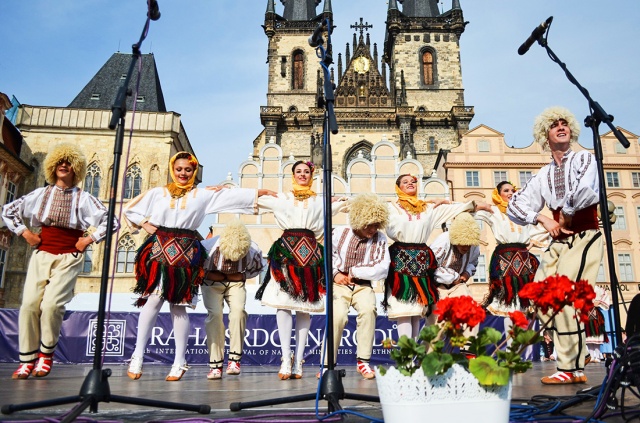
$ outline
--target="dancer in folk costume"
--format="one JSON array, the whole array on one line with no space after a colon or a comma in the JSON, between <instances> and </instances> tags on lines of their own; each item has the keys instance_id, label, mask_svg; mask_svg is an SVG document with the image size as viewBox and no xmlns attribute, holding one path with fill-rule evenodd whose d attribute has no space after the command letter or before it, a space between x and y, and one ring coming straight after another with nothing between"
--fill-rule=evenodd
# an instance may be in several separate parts
<instances>
[{"instance_id":1,"label":"dancer in folk costume","mask_svg":"<svg viewBox=\"0 0 640 423\"><path fill-rule=\"evenodd\" d=\"M608 312L609 308L611 304L611 300L608 292L597 284L594 289L597 297L593 300L594 306L590 313L588 322L585 326L586 344L589 355L589 359L585 364L589 362L599 362L605 359L600 347L609 342L608 336L605 323L604 313Z\"/></svg>"},{"instance_id":2,"label":"dancer in folk costume","mask_svg":"<svg viewBox=\"0 0 640 423\"><path fill-rule=\"evenodd\" d=\"M9 229L26 240L34 249L29 262L19 315L19 368L12 374L12 379L26 379L31 375L42 378L50 373L53 363L53 355L58 342L66 304L72 300L77 277L82 268L84 258L83 251L92 243L101 241L106 235L108 212L101 201L76 186L85 178L87 165L84 155L75 144L58 144L46 157L43 164L46 180L50 185L36 190L4 206L2 210L2 218ZM25 219L32 228L41 228L38 235L26 227ZM114 229L118 228L117 219L114 223Z\"/></svg>"},{"instance_id":3,"label":"dancer in folk costume","mask_svg":"<svg viewBox=\"0 0 640 423\"><path fill-rule=\"evenodd\" d=\"M431 245L437 261L439 265L435 272L435 279L438 286L438 294L440 299L445 298L464 296L471 296L471 292L467 284L468 280L474 275L478 264L479 255L480 231L477 222L471 214L464 212L455 217L448 231L438 236ZM466 336L476 335L480 327L477 326L464 332ZM435 324L438 316L432 313L427 320L427 324Z\"/></svg>"},{"instance_id":4,"label":"dancer in folk costume","mask_svg":"<svg viewBox=\"0 0 640 423\"><path fill-rule=\"evenodd\" d=\"M587 151L573 152L570 145L578 139L580 127L572 112L560 107L553 107L545 110L536 118L533 130L535 139L551 152L551 162L542 168L523 188L514 194L507 209L508 216L518 224L542 224L554 239L542 256L540 265L535 276L535 281L540 281L551 275L558 274L575 281L587 280L593 287L603 255L603 245L597 213L599 198L599 181L595 157ZM540 380L545 384L586 383L587 378L583 371L587 354L584 325L577 319L575 309L567 305L552 321L552 325L557 356L557 372ZM545 205L553 212L553 219L539 213ZM550 316L540 314L540 318L546 321Z\"/></svg>"},{"instance_id":5,"label":"dancer in folk costume","mask_svg":"<svg viewBox=\"0 0 640 423\"><path fill-rule=\"evenodd\" d=\"M525 311L529 305L528 301L522 302L518 294L524 285L533 281L540 261L529 250L530 246L545 247L550 243L550 237L543 225L518 225L511 221L505 212L511 198L516 191L514 185L506 181L501 181L492 193L493 213L480 211L474 216L488 224L496 240L497 244L490 261L490 280L489 291L482 304L491 314L508 318L509 313L515 311ZM508 331L509 322L505 326L505 331Z\"/></svg>"},{"instance_id":6,"label":"dancer in folk costume","mask_svg":"<svg viewBox=\"0 0 640 423\"><path fill-rule=\"evenodd\" d=\"M324 311L325 282L324 277L322 246L316 241L323 237L324 225L324 199L311 189L315 167L312 162L297 161L292 168L293 188L291 192L280 193L275 197L261 197L258 201L260 213L273 213L277 224L284 231L281 237L275 241L268 253L269 272L256 294L256 299L261 300L262 305L277 308L276 317L281 346L282 362L277 376L282 380L301 378L304 353L310 325L310 312L320 313ZM291 333L293 326L292 311L296 312L295 336L296 342L295 354L291 354ZM333 201L331 213L336 214L344 207L345 202Z\"/></svg>"},{"instance_id":7,"label":"dancer in folk costume","mask_svg":"<svg viewBox=\"0 0 640 423\"><path fill-rule=\"evenodd\" d=\"M462 212L489 209L488 204L471 202L464 203L453 203L448 200L425 201L418 199L418 182L416 176L404 174L397 177L395 190L398 198L395 202L389 202L389 223L386 228L386 234L393 243L390 247L391 263L385 284L385 298L383 305L390 320L397 320L398 336L418 337L420 327L420 320L426 315L428 308L439 299L433 273L438 266L432 250L426 243L433 230Z\"/></svg>"},{"instance_id":8,"label":"dancer in folk costume","mask_svg":"<svg viewBox=\"0 0 640 423\"><path fill-rule=\"evenodd\" d=\"M361 194L349 202L349 226L335 227L332 232L333 298L333 351L326 351L324 364L326 369L329 353L336 359L343 331L348 319L349 308L353 307L357 311L356 324L356 351L357 371L366 379L375 379L375 374L369 363L371 358L374 340L377 311L375 294L371 283L383 279L387 276L390 261L386 235L382 231L388 223L389 213L387 204L374 194Z\"/></svg>"},{"instance_id":9,"label":"dancer in folk costume","mask_svg":"<svg viewBox=\"0 0 640 423\"><path fill-rule=\"evenodd\" d=\"M137 283L133 291L141 295L135 304L142 308L139 319L136 345L128 370L128 376L135 380L141 378L144 352L159 312L164 302L169 302L175 337L175 358L166 381L179 381L188 368L185 357L189 330L189 318L185 306L193 306L197 298L199 288L204 278L204 263L208 255L201 243L197 230L208 213L255 213L257 196L267 194L268 190L239 189L197 189L195 185L198 163L196 157L187 152L179 152L169 160L169 174L174 182L162 187L152 188L129 202L124 212L127 219L136 228L142 228L151 235L137 251L135 269Z\"/></svg>"},{"instance_id":10,"label":"dancer in folk costume","mask_svg":"<svg viewBox=\"0 0 640 423\"><path fill-rule=\"evenodd\" d=\"M238 220L229 223L224 227L220 235L207 239L201 242L210 255L205 264L204 282L201 288L204 304L208 313L205 323L209 353L209 364L210 370L207 376L210 380L222 378L222 367L224 363L225 331L223 320L224 303L226 302L229 308L228 319L230 347L228 363L226 373L231 376L240 374L240 363L243 351L247 314L245 310L246 300L245 280L258 276L266 265L266 260L263 259L261 250L256 243L251 241L250 235L245 225Z\"/></svg>"}]
</instances>

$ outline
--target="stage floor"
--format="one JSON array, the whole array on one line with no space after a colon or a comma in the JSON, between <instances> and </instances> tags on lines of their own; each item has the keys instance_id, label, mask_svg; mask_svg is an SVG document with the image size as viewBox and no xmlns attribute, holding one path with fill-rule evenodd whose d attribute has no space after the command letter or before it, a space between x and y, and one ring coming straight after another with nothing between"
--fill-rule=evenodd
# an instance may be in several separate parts
<instances>
[{"instance_id":1,"label":"stage floor","mask_svg":"<svg viewBox=\"0 0 640 423\"><path fill-rule=\"evenodd\" d=\"M292 396L314 393L317 388L316 367L307 367L301 380L280 381L277 376L278 367L243 367L240 376L224 376L222 380L210 381L206 379L208 368L204 366L192 366L180 382L166 382L164 379L169 370L169 365L145 364L143 378L136 381L128 379L125 365L109 365L104 367L113 371L108 383L112 394L138 398L200 405L205 404L212 406L211 414L207 415L135 405L100 402L97 413L91 414L86 410L81 417L102 421L106 420L132 422L165 421L184 419L201 422L277 413L279 419L286 419L286 413L315 412L315 401L309 401L242 410L235 413L229 410L230 403L280 398L286 399ZM16 364L0 363L0 405L10 404L19 405L32 402L77 395L88 372L92 369L92 365L66 365L56 364L48 377L40 379L12 380L11 375L16 368ZM532 370L514 377L513 404L519 404L535 395L572 396L579 390L602 384L606 367L601 363L593 363L586 367L589 384L579 385L545 386L540 383L540 377L553 373L555 369L554 362L535 363ZM9 415L0 415L0 420L20 421L42 419L46 417L59 418L78 403L74 402L70 404L32 410L17 411ZM346 377L342 379L345 392L377 396L376 380L364 380L353 368L346 368ZM380 404L342 399L340 403L343 408L382 419ZM593 409L595 401L588 401L564 410L567 415L587 417ZM639 404L637 399L627 396L627 405ZM320 412L326 412L327 402L320 400ZM609 422L624 422L621 417L605 418ZM360 417L347 417L348 421L368 421Z\"/></svg>"}]
</instances>

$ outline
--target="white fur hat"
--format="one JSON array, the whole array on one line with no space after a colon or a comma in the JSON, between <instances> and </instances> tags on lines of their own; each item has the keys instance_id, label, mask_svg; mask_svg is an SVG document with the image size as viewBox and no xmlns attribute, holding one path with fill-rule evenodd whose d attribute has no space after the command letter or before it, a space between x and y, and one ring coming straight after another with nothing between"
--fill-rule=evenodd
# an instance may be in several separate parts
<instances>
[{"instance_id":1,"label":"white fur hat","mask_svg":"<svg viewBox=\"0 0 640 423\"><path fill-rule=\"evenodd\" d=\"M73 185L75 186L85 179L86 173L87 165L85 156L76 145L69 143L62 143L55 146L47 155L43 163L43 168L46 181L53 186L57 182L56 171L57 165L63 160L69 161L74 174Z\"/></svg>"},{"instance_id":2,"label":"white fur hat","mask_svg":"<svg viewBox=\"0 0 640 423\"><path fill-rule=\"evenodd\" d=\"M385 228L388 222L389 214L387 203L375 194L371 193L363 193L350 200L349 207L349 220L351 228L355 230L360 230L371 224L379 224L381 229Z\"/></svg>"},{"instance_id":3,"label":"white fur hat","mask_svg":"<svg viewBox=\"0 0 640 423\"><path fill-rule=\"evenodd\" d=\"M251 238L247 228L240 220L234 220L226 225L223 229L220 236L219 245L220 251L225 258L233 261L237 261L244 257L249 251L251 244Z\"/></svg>"},{"instance_id":4,"label":"white fur hat","mask_svg":"<svg viewBox=\"0 0 640 423\"><path fill-rule=\"evenodd\" d=\"M536 118L534 122L533 131L534 140L541 144L544 150L549 150L548 139L548 133L550 128L553 123L563 118L568 123L571 133L570 143L577 142L580 131L580 126L575 117L568 109L559 106L555 106L546 109L539 115Z\"/></svg>"},{"instance_id":5,"label":"white fur hat","mask_svg":"<svg viewBox=\"0 0 640 423\"><path fill-rule=\"evenodd\" d=\"M463 212L456 216L451 225L449 231L450 241L452 245L475 246L479 245L480 241L480 229L475 219L467 212Z\"/></svg>"}]
</instances>

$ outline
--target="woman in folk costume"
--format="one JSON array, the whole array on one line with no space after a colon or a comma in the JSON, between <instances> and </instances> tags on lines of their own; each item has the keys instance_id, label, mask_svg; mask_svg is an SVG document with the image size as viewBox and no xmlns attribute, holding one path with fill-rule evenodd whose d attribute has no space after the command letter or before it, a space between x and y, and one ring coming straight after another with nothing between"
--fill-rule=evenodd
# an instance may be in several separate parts
<instances>
[{"instance_id":1,"label":"woman in folk costume","mask_svg":"<svg viewBox=\"0 0 640 423\"><path fill-rule=\"evenodd\" d=\"M276 308L276 317L282 352L282 363L277 376L282 380L301 378L304 352L310 326L310 312L320 313L324 311L324 296L326 289L324 275L322 246L316 241L323 237L324 225L324 199L311 189L315 165L310 162L299 161L293 164L293 188L291 192L280 193L275 197L261 197L258 201L260 213L273 212L277 225L284 231L281 237L275 241L268 253L269 272L255 296L264 305ZM291 332L293 328L292 311L296 312L295 338L296 342L295 354L291 354ZM347 202L335 201L332 205L332 214L337 214Z\"/></svg>"},{"instance_id":2,"label":"woman in folk costume","mask_svg":"<svg viewBox=\"0 0 640 423\"><path fill-rule=\"evenodd\" d=\"M509 181L501 181L493 191L492 198L494 204L492 208L493 214L483 211L477 212L475 216L489 225L496 240L497 244L490 261L490 282L489 291L482 305L492 314L498 316L508 317L509 312L525 310L529 304L521 302L518 294L522 287L533 280L539 264L538 259L528 249L533 246L545 247L549 244L551 239L549 234L541 224L521 226L516 224L510 220L506 213L507 206L516 189Z\"/></svg>"},{"instance_id":3,"label":"woman in folk costume","mask_svg":"<svg viewBox=\"0 0 640 423\"><path fill-rule=\"evenodd\" d=\"M197 230L208 213L238 213L253 214L256 209L256 195L266 194L267 190L240 189L202 190L194 187L199 162L191 153L179 152L169 160L169 173L173 182L163 187L152 188L129 202L125 211L126 218L137 228L141 227L151 235L137 251L135 270L137 283L133 291L141 296L135 304L141 307L136 344L128 370L128 376L135 380L141 378L144 351L159 312L164 302L169 301L175 337L175 359L166 381L179 381L187 368L185 356L189 331L189 318L185 306L192 306L195 302L204 275L203 264L208 255L199 240Z\"/></svg>"},{"instance_id":4,"label":"woman in folk costume","mask_svg":"<svg viewBox=\"0 0 640 423\"><path fill-rule=\"evenodd\" d=\"M611 302L611 300L607 291L596 284L594 290L597 296L593 301L594 307L590 313L589 318L589 322L585 325L586 339L586 343L590 359L586 362L599 362L605 359L600 347L609 342L605 324L604 312L608 312Z\"/></svg>"},{"instance_id":5,"label":"woman in folk costume","mask_svg":"<svg viewBox=\"0 0 640 423\"><path fill-rule=\"evenodd\" d=\"M425 315L429 306L438 301L438 294L433 276L438 264L427 242L433 230L462 212L489 208L488 204L471 202L463 203L453 203L447 200L440 200L432 203L418 199L418 182L416 176L404 174L397 177L395 190L398 198L394 203L388 203L389 212L389 222L386 228L387 235L394 243L389 247L391 263L385 285L385 298L383 305L387 312L389 319L397 320L398 336L418 337L420 327L420 321ZM440 204L444 201L450 204Z\"/></svg>"}]
</instances>

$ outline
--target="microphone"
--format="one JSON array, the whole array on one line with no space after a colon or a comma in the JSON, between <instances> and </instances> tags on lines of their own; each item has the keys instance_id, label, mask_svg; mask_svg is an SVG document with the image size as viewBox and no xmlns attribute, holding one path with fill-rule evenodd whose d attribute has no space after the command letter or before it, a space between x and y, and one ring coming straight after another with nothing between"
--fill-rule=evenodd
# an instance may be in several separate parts
<instances>
[{"instance_id":1,"label":"microphone","mask_svg":"<svg viewBox=\"0 0 640 423\"><path fill-rule=\"evenodd\" d=\"M536 41L538 41L545 32L553 20L553 16L550 16L547 20L543 22L537 27L533 30L531 34L519 48L517 53L520 55L524 55Z\"/></svg>"},{"instance_id":2,"label":"microphone","mask_svg":"<svg viewBox=\"0 0 640 423\"><path fill-rule=\"evenodd\" d=\"M318 47L318 46L323 44L324 42L323 38L322 37L323 29L325 28L324 21L314 30L314 31L312 35L308 38L308 42L311 47Z\"/></svg>"},{"instance_id":3,"label":"microphone","mask_svg":"<svg viewBox=\"0 0 640 423\"><path fill-rule=\"evenodd\" d=\"M148 0L148 16L151 20L156 21L160 18L161 14L159 10L159 6L158 5L157 0Z\"/></svg>"}]
</instances>

